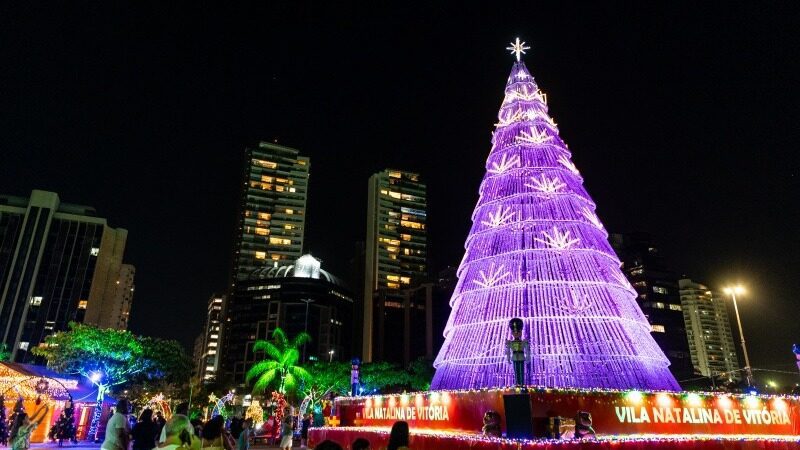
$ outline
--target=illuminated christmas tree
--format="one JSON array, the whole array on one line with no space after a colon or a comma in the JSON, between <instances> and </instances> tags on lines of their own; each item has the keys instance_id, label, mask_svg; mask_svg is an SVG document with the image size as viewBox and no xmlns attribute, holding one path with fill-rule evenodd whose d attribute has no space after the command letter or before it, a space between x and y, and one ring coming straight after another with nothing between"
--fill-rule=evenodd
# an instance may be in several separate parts
<instances>
[{"instance_id":1,"label":"illuminated christmas tree","mask_svg":"<svg viewBox=\"0 0 800 450\"><path fill-rule=\"evenodd\" d=\"M513 370L505 355L505 341L511 337L507 322L516 316L524 320L524 337L531 342L531 362L526 366L525 384L555 387L680 389L668 368L669 362L650 334L652 328L636 303L636 293L620 270L620 261L608 243L608 234L595 212L595 207L554 121L548 114L546 96L542 93L519 56L528 48L518 40L509 48L516 56L505 90L478 201L472 217L473 223L465 244L466 252L458 271L459 281L450 302L452 311L445 330L445 341L434 364L436 369L432 389L457 389L513 385Z\"/></svg>"}]
</instances>

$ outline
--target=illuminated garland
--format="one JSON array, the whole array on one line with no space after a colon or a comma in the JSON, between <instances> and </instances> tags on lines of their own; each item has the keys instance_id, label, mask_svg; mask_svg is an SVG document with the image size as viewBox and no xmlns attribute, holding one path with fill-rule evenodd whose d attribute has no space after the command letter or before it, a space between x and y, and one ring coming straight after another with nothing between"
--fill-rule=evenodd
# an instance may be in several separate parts
<instances>
[{"instance_id":1,"label":"illuminated garland","mask_svg":"<svg viewBox=\"0 0 800 450\"><path fill-rule=\"evenodd\" d=\"M475 434L467 434L462 431L424 430L411 429L409 435L425 438L443 438L466 442L477 442L497 444L518 444L526 446L546 446L556 444L618 443L635 442L649 443L662 442L720 441L746 442L750 441L783 442L795 443L800 441L800 436L741 434L737 435L705 434L662 435L648 434L612 435L599 436L592 439L516 439L500 438ZM309 431L323 431L329 434L333 432L348 432L371 433L388 436L390 432L390 427L349 427L323 428L313 427Z\"/></svg>"},{"instance_id":2,"label":"illuminated garland","mask_svg":"<svg viewBox=\"0 0 800 450\"><path fill-rule=\"evenodd\" d=\"M419 395L428 396L439 394L453 394L457 395L484 392L515 393L527 392L532 393L586 394L591 395L604 394L628 395L635 393L646 395L666 394L675 395L695 395L711 397L728 397L740 399L754 398L769 399L785 399L800 401L800 395L782 394L760 394L738 393L728 393L701 391L681 391L634 389L586 388L555 388L531 385L522 387L502 387L467 389L446 389L411 392L400 394L381 394L358 396L347 396L337 397L336 401L352 401L397 396L415 396Z\"/></svg>"}]
</instances>

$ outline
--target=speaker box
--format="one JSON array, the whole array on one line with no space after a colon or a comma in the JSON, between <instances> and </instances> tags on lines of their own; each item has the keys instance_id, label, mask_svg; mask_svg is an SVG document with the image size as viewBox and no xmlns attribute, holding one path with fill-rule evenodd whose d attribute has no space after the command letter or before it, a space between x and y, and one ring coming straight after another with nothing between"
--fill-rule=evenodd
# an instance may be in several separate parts
<instances>
[{"instance_id":1,"label":"speaker box","mask_svg":"<svg viewBox=\"0 0 800 450\"><path fill-rule=\"evenodd\" d=\"M531 399L528 393L523 394L508 394L503 396L505 413L506 429L506 434L508 438L515 439L534 439L531 405Z\"/></svg>"}]
</instances>

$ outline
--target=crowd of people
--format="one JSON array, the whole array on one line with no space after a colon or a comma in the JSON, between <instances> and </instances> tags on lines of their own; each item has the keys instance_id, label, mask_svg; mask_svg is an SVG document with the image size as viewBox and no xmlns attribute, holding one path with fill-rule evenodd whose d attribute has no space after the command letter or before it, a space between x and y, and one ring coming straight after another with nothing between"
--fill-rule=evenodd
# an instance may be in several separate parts
<instances>
[{"instance_id":1,"label":"crowd of people","mask_svg":"<svg viewBox=\"0 0 800 450\"><path fill-rule=\"evenodd\" d=\"M188 416L188 405L184 404L178 406L169 420L150 409L144 409L132 427L129 421L130 404L126 399L120 399L113 414L106 424L105 438L101 446L101 450L249 450L254 437L253 420L250 418L239 421L231 421L228 425L222 416L216 416L205 422L199 421L191 421ZM286 407L279 426L279 438L276 442L281 450L290 450L293 446L295 430L298 426L291 413L291 408ZM399 421L392 428L387 450L409 450L409 428L407 422ZM306 448L311 418L306 413L299 422L301 440L300 444L301 448ZM350 448L354 450L372 450L369 440L358 438L351 443ZM314 450L341 450L342 446L332 441L326 440L315 446ZM29 436L35 421L28 420L18 431L19 436ZM15 446L14 450L24 450L29 446Z\"/></svg>"}]
</instances>

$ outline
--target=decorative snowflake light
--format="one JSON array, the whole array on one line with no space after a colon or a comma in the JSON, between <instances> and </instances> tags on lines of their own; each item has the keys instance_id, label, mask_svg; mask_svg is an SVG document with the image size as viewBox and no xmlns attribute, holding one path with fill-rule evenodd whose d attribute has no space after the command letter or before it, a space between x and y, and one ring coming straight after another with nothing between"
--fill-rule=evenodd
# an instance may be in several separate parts
<instances>
[{"instance_id":1,"label":"decorative snowflake light","mask_svg":"<svg viewBox=\"0 0 800 450\"><path fill-rule=\"evenodd\" d=\"M552 138L544 130L538 131L532 126L529 131L522 130L519 135L515 138L517 142L523 142L525 143L540 144Z\"/></svg>"},{"instance_id":2,"label":"decorative snowflake light","mask_svg":"<svg viewBox=\"0 0 800 450\"><path fill-rule=\"evenodd\" d=\"M564 156L560 156L558 160L559 163L567 169L577 175L581 175L577 168L569 159Z\"/></svg>"},{"instance_id":3,"label":"decorative snowflake light","mask_svg":"<svg viewBox=\"0 0 800 450\"><path fill-rule=\"evenodd\" d=\"M525 186L540 192L547 194L552 194L561 191L566 185L558 177L548 178L546 174L542 174L540 179L534 176L530 178L531 184L526 183Z\"/></svg>"},{"instance_id":4,"label":"decorative snowflake light","mask_svg":"<svg viewBox=\"0 0 800 450\"><path fill-rule=\"evenodd\" d=\"M589 208L585 206L581 208L581 212L584 217L597 228L603 230L604 226L595 213L590 210Z\"/></svg>"},{"instance_id":5,"label":"decorative snowflake light","mask_svg":"<svg viewBox=\"0 0 800 450\"><path fill-rule=\"evenodd\" d=\"M492 228L495 228L505 224L514 217L514 213L509 206L498 205L496 212L488 212L489 220L487 221L482 221L481 223Z\"/></svg>"},{"instance_id":6,"label":"decorative snowflake light","mask_svg":"<svg viewBox=\"0 0 800 450\"><path fill-rule=\"evenodd\" d=\"M487 271L480 270L479 272L480 280L475 280L476 284L484 288L495 286L498 283L511 275L509 271L504 270L504 265L502 264L496 267L493 262Z\"/></svg>"},{"instance_id":7,"label":"decorative snowflake light","mask_svg":"<svg viewBox=\"0 0 800 450\"><path fill-rule=\"evenodd\" d=\"M570 239L570 231L566 229L563 233L554 226L550 232L546 231L541 232L545 239L535 238L535 241L542 243L553 249L560 250L564 250L569 248L581 241L577 238Z\"/></svg>"},{"instance_id":8,"label":"decorative snowflake light","mask_svg":"<svg viewBox=\"0 0 800 450\"><path fill-rule=\"evenodd\" d=\"M519 155L514 155L508 158L506 154L503 154L499 163L494 162L488 172L499 175L504 173L510 169L516 167L520 167L520 159Z\"/></svg>"}]
</instances>

